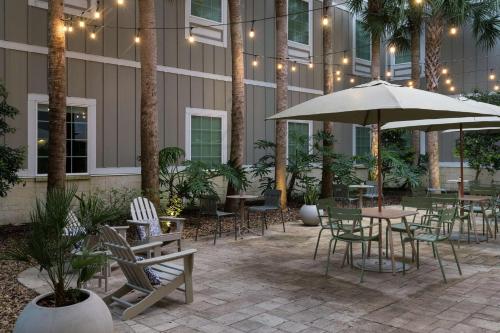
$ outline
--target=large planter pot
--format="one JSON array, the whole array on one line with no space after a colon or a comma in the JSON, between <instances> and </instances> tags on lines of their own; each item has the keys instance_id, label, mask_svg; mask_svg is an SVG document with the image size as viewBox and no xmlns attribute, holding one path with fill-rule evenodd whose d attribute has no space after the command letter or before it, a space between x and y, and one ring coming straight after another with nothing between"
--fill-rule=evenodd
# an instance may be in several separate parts
<instances>
[{"instance_id":1,"label":"large planter pot","mask_svg":"<svg viewBox=\"0 0 500 333\"><path fill-rule=\"evenodd\" d=\"M98 295L88 290L81 290L90 296L83 301L73 305L61 307L45 307L37 305L38 301L48 296L50 294L44 294L37 297L30 302L23 310L16 322L14 333L26 333L30 332L47 333L85 333L89 332L98 333L113 333L113 323L111 314L107 306Z\"/></svg>"},{"instance_id":2,"label":"large planter pot","mask_svg":"<svg viewBox=\"0 0 500 333\"><path fill-rule=\"evenodd\" d=\"M316 205L303 205L300 210L300 215L304 225L309 226L317 226L319 223L319 219L317 210Z\"/></svg>"}]
</instances>

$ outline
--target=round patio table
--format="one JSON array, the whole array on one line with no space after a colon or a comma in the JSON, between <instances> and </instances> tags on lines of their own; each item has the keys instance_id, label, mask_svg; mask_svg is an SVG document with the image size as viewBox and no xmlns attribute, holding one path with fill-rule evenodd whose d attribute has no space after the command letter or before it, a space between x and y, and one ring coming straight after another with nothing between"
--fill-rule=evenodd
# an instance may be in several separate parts
<instances>
[{"instance_id":1,"label":"round patio table","mask_svg":"<svg viewBox=\"0 0 500 333\"><path fill-rule=\"evenodd\" d=\"M249 225L247 220L247 224L245 227L245 201L249 199L255 199L259 197L259 196L247 194L239 194L235 195L230 195L226 196L226 198L237 199L239 200L240 216L240 226L238 229L238 233L241 238L241 233L242 229L253 233L250 229Z\"/></svg>"},{"instance_id":2,"label":"round patio table","mask_svg":"<svg viewBox=\"0 0 500 333\"><path fill-rule=\"evenodd\" d=\"M359 208L362 209L363 207L363 193L364 193L366 189L375 187L373 186L375 185L359 184L355 184L353 185L349 185L349 188L358 189L359 195Z\"/></svg>"}]
</instances>

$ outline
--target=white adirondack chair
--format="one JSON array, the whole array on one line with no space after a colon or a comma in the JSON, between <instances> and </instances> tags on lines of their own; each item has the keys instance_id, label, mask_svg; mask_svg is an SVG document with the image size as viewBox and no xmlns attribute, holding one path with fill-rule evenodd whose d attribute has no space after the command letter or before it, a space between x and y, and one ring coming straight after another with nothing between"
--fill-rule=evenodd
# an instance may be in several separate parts
<instances>
[{"instance_id":1,"label":"white adirondack chair","mask_svg":"<svg viewBox=\"0 0 500 333\"><path fill-rule=\"evenodd\" d=\"M137 226L139 237L142 242L154 242L159 241L165 244L172 241L177 241L178 251L181 251L181 240L183 228L183 219L181 218L158 216L153 203L146 198L142 197L139 197L134 199L130 206L132 219L126 221L131 224ZM175 231L164 234L162 231L160 224L161 221L167 221L175 223L176 227Z\"/></svg>"},{"instance_id":2,"label":"white adirondack chair","mask_svg":"<svg viewBox=\"0 0 500 333\"><path fill-rule=\"evenodd\" d=\"M181 252L140 260L135 256L135 252L139 249L143 251L146 248L154 248L156 254L163 243L155 242L142 245L136 247L132 247L114 230L108 226L104 226L102 232L105 244L112 254L111 258L117 261L127 280L124 285L103 299L106 304L110 304L114 302L127 308L122 314L122 320L128 320L141 313L175 290L179 290L185 293L185 302L190 304L193 300L193 293L192 274L195 249L186 250ZM147 295L135 304L121 298L133 291L138 291ZM152 285L144 269L146 267L151 268L161 281L161 284L157 286ZM169 262L181 259L183 260L183 266L176 265Z\"/></svg>"}]
</instances>

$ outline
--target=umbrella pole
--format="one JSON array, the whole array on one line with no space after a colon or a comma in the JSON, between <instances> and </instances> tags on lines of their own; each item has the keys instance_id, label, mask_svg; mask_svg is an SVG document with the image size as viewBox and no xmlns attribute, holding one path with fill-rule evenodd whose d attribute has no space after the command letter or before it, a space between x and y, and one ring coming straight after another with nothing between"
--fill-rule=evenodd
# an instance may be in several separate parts
<instances>
[{"instance_id":1,"label":"umbrella pole","mask_svg":"<svg viewBox=\"0 0 500 333\"><path fill-rule=\"evenodd\" d=\"M381 158L381 152L380 154L381 146L381 114L380 110L377 110L377 177L378 195L377 199L378 205L378 211L381 212L382 210L382 187Z\"/></svg>"},{"instance_id":2,"label":"umbrella pole","mask_svg":"<svg viewBox=\"0 0 500 333\"><path fill-rule=\"evenodd\" d=\"M464 172L463 168L464 152L463 153L464 145L464 140L463 125L464 124L460 123L460 185L459 183L460 188L459 189L460 193L460 197L464 197Z\"/></svg>"}]
</instances>

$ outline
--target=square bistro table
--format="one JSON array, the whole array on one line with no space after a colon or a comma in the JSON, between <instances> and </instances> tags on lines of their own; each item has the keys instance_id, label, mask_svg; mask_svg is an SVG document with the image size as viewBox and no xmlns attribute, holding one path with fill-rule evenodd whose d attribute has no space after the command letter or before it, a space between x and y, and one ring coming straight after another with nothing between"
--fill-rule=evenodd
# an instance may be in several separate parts
<instances>
[{"instance_id":1,"label":"square bistro table","mask_svg":"<svg viewBox=\"0 0 500 333\"><path fill-rule=\"evenodd\" d=\"M375 185L359 184L355 184L353 185L349 185L349 188L356 189L358 189L359 195L359 208L362 209L363 207L363 194L366 189L375 187L373 186Z\"/></svg>"},{"instance_id":2,"label":"square bistro table","mask_svg":"<svg viewBox=\"0 0 500 333\"><path fill-rule=\"evenodd\" d=\"M475 219L479 213L474 214L474 204L478 204L484 217L486 217L484 204L488 202L492 199L490 196L472 195L466 195L458 197L459 201L464 202L470 202L470 209L469 213L470 215L471 221L474 227L473 231L476 239L476 243L479 243L479 239L477 233L475 225ZM494 238L493 233L489 224L487 220L486 222L487 229L485 233L489 233ZM468 242L470 242L470 235L468 229ZM486 240L488 240L488 235L486 235ZM483 236L484 234L484 228L483 230Z\"/></svg>"},{"instance_id":3,"label":"square bistro table","mask_svg":"<svg viewBox=\"0 0 500 333\"><path fill-rule=\"evenodd\" d=\"M408 234L410 231L409 226L406 220L407 217L417 215L417 211L409 211L396 209L384 208L379 213L378 207L362 208L362 216L370 219L370 225L373 225L373 219L378 219L379 243L379 258L366 260L367 264L365 268L367 270L383 272L392 272L393 276L396 272L396 267L398 271L402 271L402 263L396 263L394 255L394 247L391 229L391 219L400 219L405 223ZM382 245L383 241L382 237L383 233L381 224L382 220L385 220L389 229L388 236L388 240L390 252L390 263L382 260ZM368 257L370 254L371 242L369 242L368 249ZM414 243L411 241L412 251L415 253ZM371 228L370 230L370 236L372 233Z\"/></svg>"}]
</instances>

